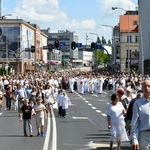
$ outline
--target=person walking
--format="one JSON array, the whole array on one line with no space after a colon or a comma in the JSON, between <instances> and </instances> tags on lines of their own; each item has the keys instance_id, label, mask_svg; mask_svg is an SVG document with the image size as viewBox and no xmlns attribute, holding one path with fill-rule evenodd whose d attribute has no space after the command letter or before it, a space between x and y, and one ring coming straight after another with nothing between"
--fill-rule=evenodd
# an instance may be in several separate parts
<instances>
[{"instance_id":1,"label":"person walking","mask_svg":"<svg viewBox=\"0 0 150 150\"><path fill-rule=\"evenodd\" d=\"M28 137L27 132L26 125L28 122L30 137L34 136L33 135L32 126L31 122L32 110L32 106L28 104L29 102L28 98L25 98L24 101L24 103L22 107L21 108L20 118L20 122L24 121L23 122L23 129L25 138L27 135Z\"/></svg>"},{"instance_id":2,"label":"person walking","mask_svg":"<svg viewBox=\"0 0 150 150\"><path fill-rule=\"evenodd\" d=\"M3 94L2 87L0 87L0 112L2 110L3 102Z\"/></svg>"},{"instance_id":3,"label":"person walking","mask_svg":"<svg viewBox=\"0 0 150 150\"><path fill-rule=\"evenodd\" d=\"M36 101L37 104L34 106L34 110L36 114L35 113L36 120L37 134L37 136L44 136L44 119L48 119L47 118L46 108L44 104L42 104L42 100L43 102L42 98L37 98Z\"/></svg>"},{"instance_id":4,"label":"person walking","mask_svg":"<svg viewBox=\"0 0 150 150\"><path fill-rule=\"evenodd\" d=\"M65 90L62 90L61 104L62 107L61 114L62 117L66 118L66 111L68 108L70 101L70 99L69 99Z\"/></svg>"},{"instance_id":5,"label":"person walking","mask_svg":"<svg viewBox=\"0 0 150 150\"><path fill-rule=\"evenodd\" d=\"M131 124L131 132L132 146L132 150L150 150L150 80L146 80L142 82L142 84L143 96L139 99L134 102L133 109Z\"/></svg>"},{"instance_id":6,"label":"person walking","mask_svg":"<svg viewBox=\"0 0 150 150\"><path fill-rule=\"evenodd\" d=\"M20 115L20 108L23 106L24 98L28 97L27 96L27 94L24 88L20 82L17 86L17 88L15 92L15 97L17 97L18 101L18 111Z\"/></svg>"},{"instance_id":7,"label":"person walking","mask_svg":"<svg viewBox=\"0 0 150 150\"><path fill-rule=\"evenodd\" d=\"M4 96L6 97L6 106L5 110L10 110L11 108L11 102L13 98L13 93L11 85L8 85L5 92Z\"/></svg>"},{"instance_id":8,"label":"person walking","mask_svg":"<svg viewBox=\"0 0 150 150\"><path fill-rule=\"evenodd\" d=\"M117 94L116 95L115 93L111 95L111 102L108 106L107 111L107 117L108 129L110 129L110 135L111 133L110 142L110 150L113 150L113 144L116 139L117 141L117 149L120 150L121 150L121 142L124 141L129 141L125 128L125 120L124 122L125 109L122 104L123 103L119 102L119 98Z\"/></svg>"},{"instance_id":9,"label":"person walking","mask_svg":"<svg viewBox=\"0 0 150 150\"><path fill-rule=\"evenodd\" d=\"M120 103L121 102L127 112L129 102L128 101L127 96L125 94L125 90L122 88L118 88L117 90L117 94L119 98Z\"/></svg>"},{"instance_id":10,"label":"person walking","mask_svg":"<svg viewBox=\"0 0 150 150\"><path fill-rule=\"evenodd\" d=\"M30 103L32 107L36 104L36 95L37 91L36 87L32 87L32 89L29 96L29 103Z\"/></svg>"}]
</instances>

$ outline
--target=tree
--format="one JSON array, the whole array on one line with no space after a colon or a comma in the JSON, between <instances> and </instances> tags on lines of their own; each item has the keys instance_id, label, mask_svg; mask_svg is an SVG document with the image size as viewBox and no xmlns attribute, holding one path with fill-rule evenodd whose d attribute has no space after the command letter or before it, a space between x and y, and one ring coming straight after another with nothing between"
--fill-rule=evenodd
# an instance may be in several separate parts
<instances>
[{"instance_id":1,"label":"tree","mask_svg":"<svg viewBox=\"0 0 150 150\"><path fill-rule=\"evenodd\" d=\"M103 35L102 37L102 44L106 44L106 41Z\"/></svg>"},{"instance_id":2,"label":"tree","mask_svg":"<svg viewBox=\"0 0 150 150\"><path fill-rule=\"evenodd\" d=\"M101 45L101 41L99 37L97 39L97 43L100 43Z\"/></svg>"},{"instance_id":3,"label":"tree","mask_svg":"<svg viewBox=\"0 0 150 150\"><path fill-rule=\"evenodd\" d=\"M98 50L94 50L93 53L93 59L95 63L96 61L98 65L102 64L107 63L109 59L107 54L104 53L104 51Z\"/></svg>"},{"instance_id":4,"label":"tree","mask_svg":"<svg viewBox=\"0 0 150 150\"><path fill-rule=\"evenodd\" d=\"M111 40L109 38L108 43L110 46L111 44Z\"/></svg>"}]
</instances>

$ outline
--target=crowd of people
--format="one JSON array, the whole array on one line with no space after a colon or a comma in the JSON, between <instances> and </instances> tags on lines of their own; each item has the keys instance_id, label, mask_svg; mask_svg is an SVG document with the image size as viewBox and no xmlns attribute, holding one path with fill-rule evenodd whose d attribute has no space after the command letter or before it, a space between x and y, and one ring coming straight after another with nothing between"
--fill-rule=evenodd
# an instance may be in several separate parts
<instances>
[{"instance_id":1,"label":"crowd of people","mask_svg":"<svg viewBox=\"0 0 150 150\"><path fill-rule=\"evenodd\" d=\"M21 122L23 122L23 126L24 136L27 136L27 132L26 125L27 123L29 127L29 136L33 136L32 126L31 121L33 115L35 115L36 121L37 132L37 136L44 136L44 121L47 117L47 113L52 111L51 110L51 109L56 102L57 107L59 108L58 115L65 118L66 116L66 109L68 109L69 104L71 104L66 92L66 90L62 88L61 78L62 78L61 74L54 74L45 73L41 74L37 72L33 74L29 73L21 75L9 76L0 76L0 107L1 111L6 110L10 110L14 109L16 112L18 109L18 118L19 116Z\"/></svg>"},{"instance_id":2,"label":"crowd of people","mask_svg":"<svg viewBox=\"0 0 150 150\"><path fill-rule=\"evenodd\" d=\"M132 150L146 150L150 149L150 139L149 135L150 127L150 116L149 109L150 97L149 99L150 91L150 77L147 75L143 76L135 73L129 74L122 73L110 75L105 73L79 72L69 72L47 73L42 73L26 73L22 75L6 76L0 76L0 109L3 110L3 97L7 98L6 99L6 106L5 110L12 110L12 101L15 110L18 110L21 122L23 119L24 129L24 136L27 136L26 125L27 122L29 126L30 136L33 136L31 121L32 115L36 114L37 136L44 136L44 118L47 118L46 112L50 109L54 103L57 103L58 109L58 116L66 118L66 111L70 103L71 103L67 95L66 89L71 90L68 92L73 93L75 89L77 93L83 94L87 93L91 94L95 93L98 94L102 94L103 90L107 90L112 91L111 101L107 109L107 116L108 128L111 134L110 143L110 149L113 149L114 140L117 140L117 145L118 149L121 149L121 142L131 140ZM25 112L30 112L29 115L26 116ZM42 116L42 119L38 119ZM29 106L30 104L31 108Z\"/></svg>"}]
</instances>

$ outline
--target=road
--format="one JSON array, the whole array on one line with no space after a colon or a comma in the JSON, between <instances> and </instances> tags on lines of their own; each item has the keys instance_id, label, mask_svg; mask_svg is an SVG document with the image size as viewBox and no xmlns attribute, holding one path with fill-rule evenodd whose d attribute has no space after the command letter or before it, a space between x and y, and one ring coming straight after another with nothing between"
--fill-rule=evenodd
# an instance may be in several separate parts
<instances>
[{"instance_id":1,"label":"road","mask_svg":"<svg viewBox=\"0 0 150 150\"><path fill-rule=\"evenodd\" d=\"M35 120L34 116L32 120L33 127L33 131L34 137L24 137L23 134L22 124L19 120L17 112L13 110L9 111L4 111L0 115L0 146L2 150L61 150L95 150L93 149L100 150L108 150L109 144L109 140L110 134L107 128L106 111L108 104L110 101L110 97L111 91L105 91L101 94L87 94L81 95L77 93L68 93L68 95L72 103L72 104L67 111L67 115L66 118L58 117L57 110L55 105L53 110L49 115L48 119L45 123L46 127L45 128L45 137L37 137L36 134ZM129 141L122 144L123 150L129 150Z\"/></svg>"},{"instance_id":2,"label":"road","mask_svg":"<svg viewBox=\"0 0 150 150\"><path fill-rule=\"evenodd\" d=\"M108 150L109 144L110 133L108 129L107 130L106 110L108 105L110 101L110 96L111 92L107 92L103 92L102 94L88 94L81 95L77 93L68 93L69 96L73 105L69 107L68 111L67 112L67 118L62 118L56 117L57 127L57 132L60 133L57 138L58 138L58 150L90 150L95 149L104 150ZM122 143L122 148L125 150L129 149L129 142L126 142Z\"/></svg>"}]
</instances>

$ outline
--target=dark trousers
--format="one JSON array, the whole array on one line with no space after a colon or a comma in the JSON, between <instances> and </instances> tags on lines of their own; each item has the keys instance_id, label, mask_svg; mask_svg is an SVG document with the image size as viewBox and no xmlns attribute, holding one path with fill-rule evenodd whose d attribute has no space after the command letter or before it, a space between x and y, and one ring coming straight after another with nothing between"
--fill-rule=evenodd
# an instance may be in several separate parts
<instances>
[{"instance_id":1,"label":"dark trousers","mask_svg":"<svg viewBox=\"0 0 150 150\"><path fill-rule=\"evenodd\" d=\"M66 109L62 109L61 114L61 116L65 117L66 115Z\"/></svg>"},{"instance_id":2,"label":"dark trousers","mask_svg":"<svg viewBox=\"0 0 150 150\"><path fill-rule=\"evenodd\" d=\"M58 115L61 116L62 110L62 106L59 106L58 109Z\"/></svg>"},{"instance_id":3,"label":"dark trousers","mask_svg":"<svg viewBox=\"0 0 150 150\"><path fill-rule=\"evenodd\" d=\"M11 107L11 102L12 98L7 98L6 96L6 109L7 107L10 111Z\"/></svg>"}]
</instances>

